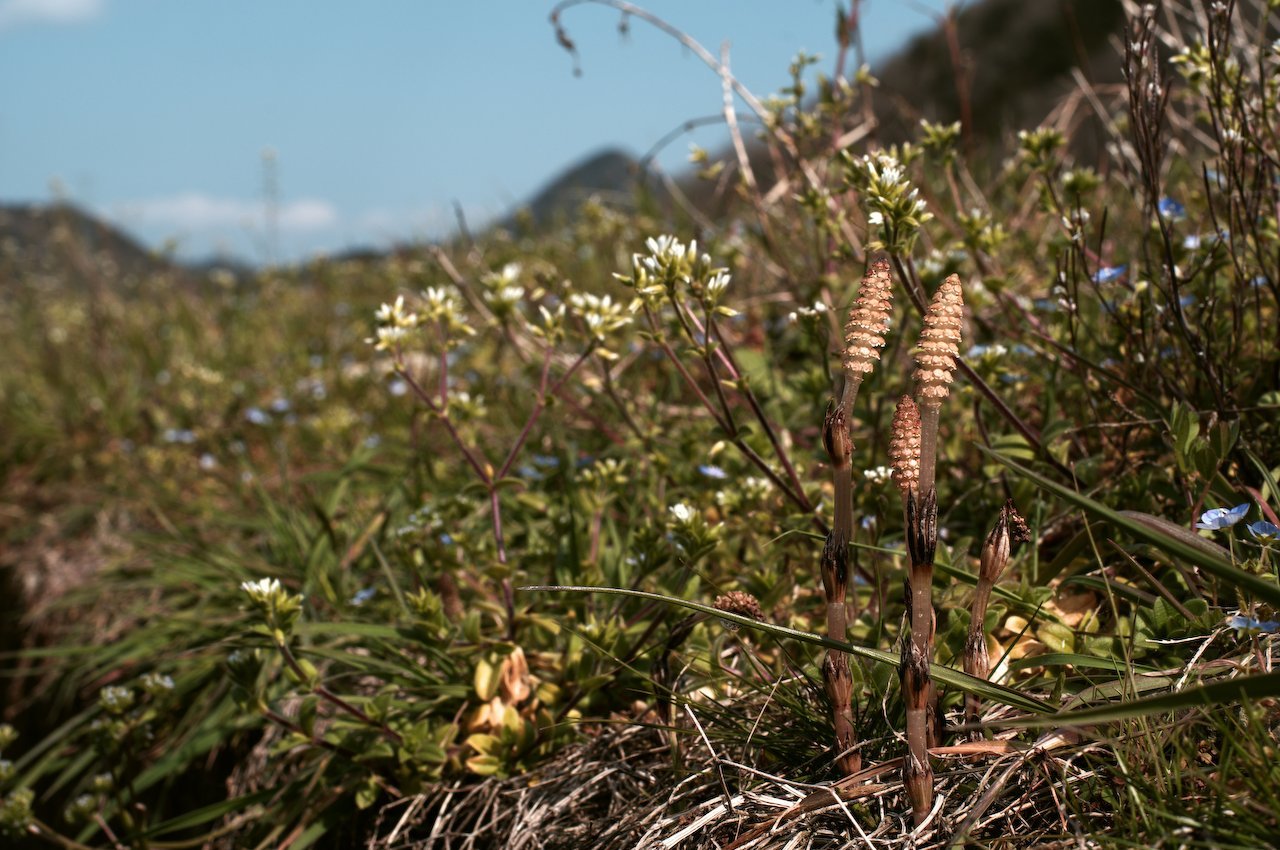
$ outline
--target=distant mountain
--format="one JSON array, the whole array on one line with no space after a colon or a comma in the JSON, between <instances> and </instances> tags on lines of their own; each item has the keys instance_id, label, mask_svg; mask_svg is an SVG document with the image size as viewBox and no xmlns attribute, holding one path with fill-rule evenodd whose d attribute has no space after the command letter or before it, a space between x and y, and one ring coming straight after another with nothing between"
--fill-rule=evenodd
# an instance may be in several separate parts
<instances>
[{"instance_id":1,"label":"distant mountain","mask_svg":"<svg viewBox=\"0 0 1280 850\"><path fill-rule=\"evenodd\" d=\"M649 178L642 172L639 162L627 153L617 149L607 149L592 154L565 170L549 181L515 214L499 226L510 227L523 215L527 215L534 227L545 227L560 218L571 216L583 202L592 197L599 197L615 206L626 206L633 202L638 181Z\"/></svg>"},{"instance_id":2,"label":"distant mountain","mask_svg":"<svg viewBox=\"0 0 1280 850\"><path fill-rule=\"evenodd\" d=\"M917 138L921 118L937 123L967 120L976 163L1000 160L1012 142L1014 130L1039 126L1077 85L1072 70L1079 68L1087 81L1101 88L1123 81L1122 60L1119 51L1125 21L1121 0L981 0L961 7L953 23L954 42L944 23L918 36L873 70L879 82L872 95L877 122L873 140L884 146ZM678 180L680 189L693 205L713 220L723 216L735 203L734 193L725 189L731 182L712 183L687 174ZM1073 153L1087 162L1107 139L1101 121L1086 107L1082 106L1072 137ZM766 192L775 179L773 160L762 141L752 138L747 142L748 154L757 180ZM736 156L728 144L710 157L736 170Z\"/></svg>"},{"instance_id":3,"label":"distant mountain","mask_svg":"<svg viewBox=\"0 0 1280 850\"><path fill-rule=\"evenodd\" d=\"M1116 48L1123 33L1124 15L1121 0L984 0L963 6L956 19L956 43L959 49L959 75L945 26L920 35L875 70L881 84L875 96L880 105L891 105L892 109L880 110L882 141L895 141L915 134L920 117L936 122L960 120L963 116L960 92L965 89L975 136L990 138L1012 129L1034 127L1060 102L1062 95L1075 86L1070 71L1078 67L1095 86L1122 81L1122 61Z\"/></svg>"},{"instance_id":4,"label":"distant mountain","mask_svg":"<svg viewBox=\"0 0 1280 850\"><path fill-rule=\"evenodd\" d=\"M70 203L49 204L0 205L0 272L50 275L71 286L93 286L105 281L116 283L137 280L160 271L174 268L167 260L150 251L122 231Z\"/></svg>"}]
</instances>

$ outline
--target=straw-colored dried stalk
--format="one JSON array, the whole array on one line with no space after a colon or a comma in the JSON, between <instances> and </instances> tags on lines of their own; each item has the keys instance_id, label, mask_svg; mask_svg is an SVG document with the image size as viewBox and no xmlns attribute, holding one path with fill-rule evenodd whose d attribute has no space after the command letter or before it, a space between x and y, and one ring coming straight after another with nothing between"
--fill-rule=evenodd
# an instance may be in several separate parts
<instances>
[{"instance_id":1,"label":"straw-colored dried stalk","mask_svg":"<svg viewBox=\"0 0 1280 850\"><path fill-rule=\"evenodd\" d=\"M980 567L971 609L971 615L964 656L964 670L975 678L988 679L990 674L990 660L985 623L985 618L993 588L1008 564L1013 545L1029 540L1030 534L1025 522L1009 499L1003 507L996 522L984 543L980 559ZM974 723L980 719L981 698L973 694L968 694L965 701L967 722ZM974 732L974 738L982 737L980 732Z\"/></svg>"}]
</instances>

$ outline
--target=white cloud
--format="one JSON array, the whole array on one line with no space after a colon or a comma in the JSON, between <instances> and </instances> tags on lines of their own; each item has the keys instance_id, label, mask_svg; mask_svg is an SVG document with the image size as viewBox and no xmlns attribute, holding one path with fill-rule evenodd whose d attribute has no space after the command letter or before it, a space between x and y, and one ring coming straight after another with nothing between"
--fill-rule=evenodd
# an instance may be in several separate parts
<instances>
[{"instance_id":1,"label":"white cloud","mask_svg":"<svg viewBox=\"0 0 1280 850\"><path fill-rule=\"evenodd\" d=\"M97 17L105 10L105 0L0 0L0 31L25 24L47 24L64 25L81 23Z\"/></svg>"},{"instance_id":2,"label":"white cloud","mask_svg":"<svg viewBox=\"0 0 1280 850\"><path fill-rule=\"evenodd\" d=\"M266 210L262 201L211 196L193 191L172 196L146 199L116 205L115 217L141 226L195 230L231 227L261 228L266 222ZM276 211L276 223L281 232L310 232L335 226L340 219L337 210L329 201L307 198L282 204Z\"/></svg>"}]
</instances>

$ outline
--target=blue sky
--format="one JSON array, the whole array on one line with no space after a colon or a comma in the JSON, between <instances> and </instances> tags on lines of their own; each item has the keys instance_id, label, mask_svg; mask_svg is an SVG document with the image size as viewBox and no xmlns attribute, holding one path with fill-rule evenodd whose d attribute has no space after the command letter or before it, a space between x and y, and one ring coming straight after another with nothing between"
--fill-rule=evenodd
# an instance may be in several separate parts
<instances>
[{"instance_id":1,"label":"blue sky","mask_svg":"<svg viewBox=\"0 0 1280 850\"><path fill-rule=\"evenodd\" d=\"M678 43L636 19L626 39L618 37L619 13L592 3L571 8L563 18L579 50L583 75L574 77L572 59L555 42L544 0L0 0L0 202L47 201L59 193L113 220L156 248L170 239L181 257L202 258L220 252L259 262L271 252L264 225L264 152L273 150L279 202L276 256L286 261L354 246L382 247L405 239L438 237L453 229L455 200L474 225L509 211L562 169L595 150L617 146L638 155L681 122L720 111L719 79ZM786 85L788 63L799 49L825 57L819 67L830 72L834 58L835 0L654 0L639 4L689 33L715 53L728 40L734 73L760 97ZM864 30L872 64L931 23L928 11L945 8L945 0L866 0ZM679 170L693 141L715 149L725 134L712 127L673 143L658 160L669 170Z\"/></svg>"}]
</instances>

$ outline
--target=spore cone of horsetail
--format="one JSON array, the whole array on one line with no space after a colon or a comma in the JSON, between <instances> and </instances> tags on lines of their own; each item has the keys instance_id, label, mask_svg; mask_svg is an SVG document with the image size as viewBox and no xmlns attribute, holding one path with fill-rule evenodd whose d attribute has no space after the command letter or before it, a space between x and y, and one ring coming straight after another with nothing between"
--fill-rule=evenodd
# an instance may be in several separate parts
<instances>
[{"instance_id":1,"label":"spore cone of horsetail","mask_svg":"<svg viewBox=\"0 0 1280 850\"><path fill-rule=\"evenodd\" d=\"M939 414L941 403L949 393L960 345L964 308L961 281L958 275L953 274L947 278L935 293L924 318L924 325L916 351L917 368L913 376L916 386L922 426L920 492L926 492L934 487Z\"/></svg>"},{"instance_id":2,"label":"spore cone of horsetail","mask_svg":"<svg viewBox=\"0 0 1280 850\"><path fill-rule=\"evenodd\" d=\"M888 261L880 258L868 268L860 285L856 302L851 309L845 329L845 345L843 363L846 379L842 405L848 417L859 386L864 376L872 371L876 361L880 360L880 350L885 344L885 336L889 325L892 302L892 277Z\"/></svg>"},{"instance_id":3,"label":"spore cone of horsetail","mask_svg":"<svg viewBox=\"0 0 1280 850\"><path fill-rule=\"evenodd\" d=\"M920 472L921 427L919 410L912 397L903 395L899 400L892 420L889 450L893 480L901 492L904 500L919 486Z\"/></svg>"}]
</instances>

